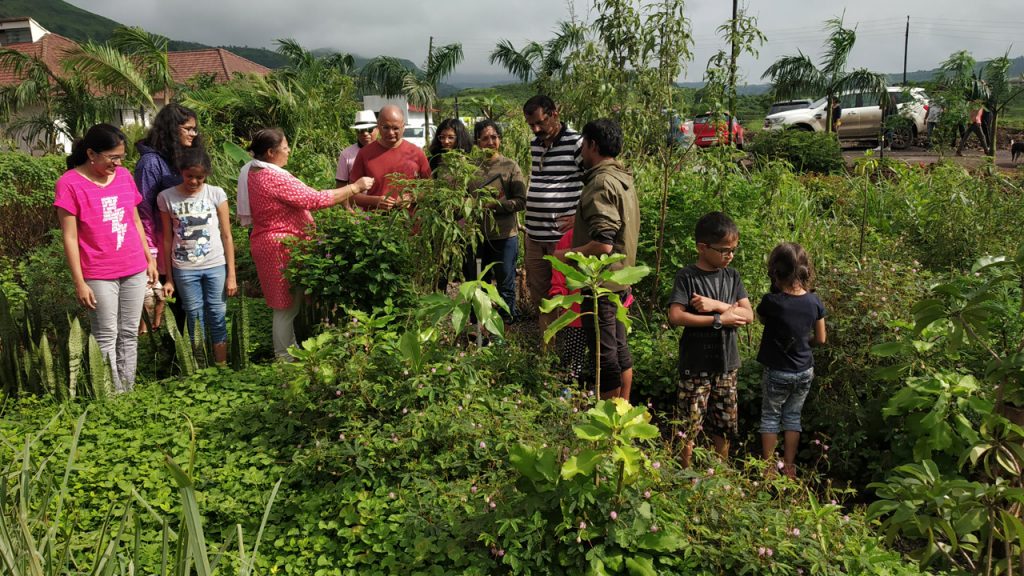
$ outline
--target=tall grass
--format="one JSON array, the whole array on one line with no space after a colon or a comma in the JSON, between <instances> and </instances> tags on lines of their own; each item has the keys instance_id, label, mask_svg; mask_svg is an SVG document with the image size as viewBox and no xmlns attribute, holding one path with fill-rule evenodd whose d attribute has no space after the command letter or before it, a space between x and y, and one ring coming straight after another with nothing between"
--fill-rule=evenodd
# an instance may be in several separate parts
<instances>
[{"instance_id":1,"label":"tall grass","mask_svg":"<svg viewBox=\"0 0 1024 576\"><path fill-rule=\"evenodd\" d=\"M140 550L145 516L153 519L161 527L160 576L211 576L218 574L252 575L270 511L281 483L279 479L269 496L258 532L250 549L246 547L241 524L211 558L208 547L191 471L195 445L194 428L187 472L169 455L165 455L165 464L179 491L181 510L176 529L132 488L123 498L110 504L101 527L97 533L77 534L74 520L64 512L69 508L69 483L75 470L80 436L86 421L87 411L77 419L63 467L55 466L56 454L39 457L32 453L43 435L54 427L64 414L62 409L35 436L26 438L24 446L17 450L7 446L15 456L0 472L0 574L7 576L65 576L85 574L100 576L133 576L144 571ZM227 553L237 540L237 552Z\"/></svg>"}]
</instances>

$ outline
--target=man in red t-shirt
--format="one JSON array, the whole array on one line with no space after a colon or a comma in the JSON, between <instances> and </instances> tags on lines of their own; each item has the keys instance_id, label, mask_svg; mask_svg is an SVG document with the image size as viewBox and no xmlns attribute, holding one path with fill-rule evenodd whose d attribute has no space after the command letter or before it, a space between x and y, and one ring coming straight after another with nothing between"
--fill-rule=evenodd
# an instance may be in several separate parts
<instances>
[{"instance_id":1,"label":"man in red t-shirt","mask_svg":"<svg viewBox=\"0 0 1024 576\"><path fill-rule=\"evenodd\" d=\"M409 203L411 199L392 186L389 175L398 173L409 179L430 178L431 172L428 161L422 149L402 139L405 126L405 117L403 112L398 106L388 105L382 108L377 116L379 139L365 146L360 150L350 171L350 180L355 181L364 176L372 176L375 180L374 184L367 192L356 194L353 198L356 204L365 210L389 210L401 203Z\"/></svg>"}]
</instances>

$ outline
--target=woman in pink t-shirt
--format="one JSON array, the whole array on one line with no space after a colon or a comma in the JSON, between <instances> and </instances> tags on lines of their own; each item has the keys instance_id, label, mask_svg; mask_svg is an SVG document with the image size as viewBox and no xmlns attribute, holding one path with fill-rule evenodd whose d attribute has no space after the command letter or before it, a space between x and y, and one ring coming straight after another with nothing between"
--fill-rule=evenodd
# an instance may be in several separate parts
<instances>
[{"instance_id":1,"label":"woman in pink t-shirt","mask_svg":"<svg viewBox=\"0 0 1024 576\"><path fill-rule=\"evenodd\" d=\"M247 193L253 224L250 239L250 249L262 290L267 303L273 310L273 344L276 357L289 360L288 347L295 343L293 323L301 302L283 274L290 256L284 240L291 237L308 238L308 231L315 224L310 211L333 206L373 187L374 178L364 176L347 185L334 189L319 191L307 186L284 169L291 151L284 133L279 128L265 128L254 134L250 147L254 160L240 173L239 188Z\"/></svg>"},{"instance_id":2,"label":"woman in pink t-shirt","mask_svg":"<svg viewBox=\"0 0 1024 576\"><path fill-rule=\"evenodd\" d=\"M142 200L131 174L121 164L125 157L125 136L119 129L108 124L98 124L88 130L84 138L76 142L67 160L68 170L55 182L55 204L62 232L64 249L79 303L88 309L92 333L104 356L110 362L116 393L133 388L137 359L137 337L146 284L157 280L156 263L147 247L144 231L136 207Z\"/></svg>"}]
</instances>

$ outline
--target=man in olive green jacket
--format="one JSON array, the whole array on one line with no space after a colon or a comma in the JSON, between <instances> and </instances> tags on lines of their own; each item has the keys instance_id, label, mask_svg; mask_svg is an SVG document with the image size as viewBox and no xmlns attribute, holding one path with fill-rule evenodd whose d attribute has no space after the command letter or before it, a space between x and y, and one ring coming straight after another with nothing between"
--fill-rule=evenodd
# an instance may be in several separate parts
<instances>
[{"instance_id":1,"label":"man in olive green jacket","mask_svg":"<svg viewBox=\"0 0 1024 576\"><path fill-rule=\"evenodd\" d=\"M622 132L617 123L609 119L598 119L583 127L581 154L586 171L583 176L584 186L576 213L572 251L586 255L625 254L626 258L615 267L634 266L639 233L640 213L632 175L616 159L622 148ZM600 330L601 394L603 398L623 397L628 400L632 381L632 362L624 325L615 318L616 307L606 296L598 300L598 323ZM582 317L584 330L592 355L596 344L594 329L594 316L589 314ZM604 286L618 293L621 300L625 301L628 295L628 287L616 285ZM585 292L584 310L592 310L591 294ZM564 252L556 256L564 257Z\"/></svg>"}]
</instances>

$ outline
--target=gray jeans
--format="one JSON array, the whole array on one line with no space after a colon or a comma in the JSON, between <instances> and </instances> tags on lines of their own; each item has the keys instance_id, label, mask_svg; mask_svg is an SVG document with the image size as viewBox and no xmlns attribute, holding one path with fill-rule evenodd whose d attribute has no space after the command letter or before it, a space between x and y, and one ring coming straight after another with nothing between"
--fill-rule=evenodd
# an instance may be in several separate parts
<instances>
[{"instance_id":1,"label":"gray jeans","mask_svg":"<svg viewBox=\"0 0 1024 576\"><path fill-rule=\"evenodd\" d=\"M131 390L134 384L137 363L138 333L145 295L147 280L146 271L137 274L110 280L85 280L89 287L93 290L96 301L96 310L89 310L91 329L104 356L110 363L115 390L118 393Z\"/></svg>"}]
</instances>

